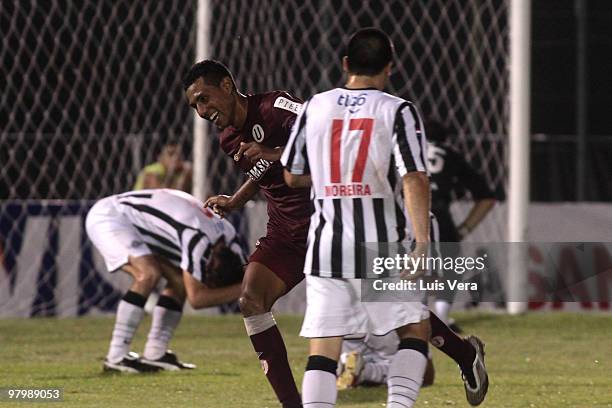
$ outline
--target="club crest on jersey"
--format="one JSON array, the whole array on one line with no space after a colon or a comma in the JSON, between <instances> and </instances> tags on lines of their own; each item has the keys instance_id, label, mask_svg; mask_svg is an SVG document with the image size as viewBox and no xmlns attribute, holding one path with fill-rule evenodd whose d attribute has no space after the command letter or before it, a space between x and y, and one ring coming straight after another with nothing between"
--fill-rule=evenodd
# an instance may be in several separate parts
<instances>
[{"instance_id":1,"label":"club crest on jersey","mask_svg":"<svg viewBox=\"0 0 612 408\"><path fill-rule=\"evenodd\" d=\"M445 342L443 337L441 336L434 336L436 337L432 337L430 341L434 346L438 348L444 346Z\"/></svg>"},{"instance_id":2,"label":"club crest on jersey","mask_svg":"<svg viewBox=\"0 0 612 408\"><path fill-rule=\"evenodd\" d=\"M257 124L255 124L252 129L252 136L255 141L255 142L260 143L264 140L265 133L261 125Z\"/></svg>"}]
</instances>

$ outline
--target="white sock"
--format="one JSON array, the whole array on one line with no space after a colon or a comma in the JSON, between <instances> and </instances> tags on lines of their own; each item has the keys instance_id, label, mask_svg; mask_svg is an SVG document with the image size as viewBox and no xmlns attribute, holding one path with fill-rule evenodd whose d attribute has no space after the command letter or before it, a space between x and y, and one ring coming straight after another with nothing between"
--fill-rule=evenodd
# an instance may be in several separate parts
<instances>
[{"instance_id":1,"label":"white sock","mask_svg":"<svg viewBox=\"0 0 612 408\"><path fill-rule=\"evenodd\" d=\"M448 325L449 319L449 314L451 307L451 303L445 300L436 300L434 305L435 313L439 318L441 320L446 324Z\"/></svg>"},{"instance_id":2,"label":"white sock","mask_svg":"<svg viewBox=\"0 0 612 408\"><path fill-rule=\"evenodd\" d=\"M266 312L266 313L255 315L248 317L244 317L243 319L248 336L252 336L263 332L276 325L276 322L271 312Z\"/></svg>"},{"instance_id":3,"label":"white sock","mask_svg":"<svg viewBox=\"0 0 612 408\"><path fill-rule=\"evenodd\" d=\"M119 362L129 351L133 337L145 313L144 308L128 302L122 299L119 303L116 315L116 319L109 350L107 356L107 360L113 363Z\"/></svg>"},{"instance_id":4,"label":"white sock","mask_svg":"<svg viewBox=\"0 0 612 408\"><path fill-rule=\"evenodd\" d=\"M357 383L370 382L368 383L382 384L386 382L387 376L389 369L389 362L367 362L364 366Z\"/></svg>"},{"instance_id":5,"label":"white sock","mask_svg":"<svg viewBox=\"0 0 612 408\"><path fill-rule=\"evenodd\" d=\"M411 349L400 349L394 357L389 368L387 383L388 387L388 393L387 408L411 408L416 400L421 386L427 362L425 355L418 351Z\"/></svg>"},{"instance_id":6,"label":"white sock","mask_svg":"<svg viewBox=\"0 0 612 408\"><path fill-rule=\"evenodd\" d=\"M302 386L302 400L304 408L329 408L335 406L337 396L336 381L336 376L330 372L319 370L306 370L304 376Z\"/></svg>"},{"instance_id":7,"label":"white sock","mask_svg":"<svg viewBox=\"0 0 612 408\"><path fill-rule=\"evenodd\" d=\"M152 317L152 322L145 346L143 355L147 359L152 360L156 360L162 357L166 352L168 348L168 344L172 336L182 317L182 312L169 309L158 304L154 307Z\"/></svg>"}]
</instances>

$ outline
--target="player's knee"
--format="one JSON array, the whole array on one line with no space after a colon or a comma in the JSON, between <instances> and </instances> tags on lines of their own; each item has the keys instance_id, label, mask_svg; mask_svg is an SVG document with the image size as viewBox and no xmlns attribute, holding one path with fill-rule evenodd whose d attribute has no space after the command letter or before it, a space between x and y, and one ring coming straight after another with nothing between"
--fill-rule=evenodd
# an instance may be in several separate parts
<instances>
[{"instance_id":1,"label":"player's knee","mask_svg":"<svg viewBox=\"0 0 612 408\"><path fill-rule=\"evenodd\" d=\"M251 293L245 290L241 295L238 301L240 309L244 317L252 316L265 313L267 311L265 307L263 299L261 299Z\"/></svg>"},{"instance_id":2,"label":"player's knee","mask_svg":"<svg viewBox=\"0 0 612 408\"><path fill-rule=\"evenodd\" d=\"M431 329L429 319L418 322L418 323L410 324L396 329L397 334L400 339L412 338L416 338L425 341L429 341L431 333Z\"/></svg>"},{"instance_id":3,"label":"player's knee","mask_svg":"<svg viewBox=\"0 0 612 408\"><path fill-rule=\"evenodd\" d=\"M161 277L161 273L158 268L148 268L144 269L139 269L137 273L133 274L134 280L139 286L148 288L153 289L158 283Z\"/></svg>"}]
</instances>

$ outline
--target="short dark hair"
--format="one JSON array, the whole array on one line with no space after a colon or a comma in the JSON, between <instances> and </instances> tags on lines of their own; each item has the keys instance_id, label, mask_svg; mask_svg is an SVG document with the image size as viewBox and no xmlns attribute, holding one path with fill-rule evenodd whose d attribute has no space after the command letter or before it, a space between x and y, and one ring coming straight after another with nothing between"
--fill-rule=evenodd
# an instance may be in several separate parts
<instances>
[{"instance_id":1,"label":"short dark hair","mask_svg":"<svg viewBox=\"0 0 612 408\"><path fill-rule=\"evenodd\" d=\"M225 77L229 77L234 85L235 88L234 78L228 68L221 62L214 60L203 60L193 65L183 79L183 89L186 90L201 77L207 85L211 85L218 86Z\"/></svg>"},{"instance_id":2,"label":"short dark hair","mask_svg":"<svg viewBox=\"0 0 612 408\"><path fill-rule=\"evenodd\" d=\"M380 73L392 60L394 51L392 41L382 30L371 27L362 29L353 34L350 39L347 48L348 69L351 74L372 76Z\"/></svg>"},{"instance_id":3,"label":"short dark hair","mask_svg":"<svg viewBox=\"0 0 612 408\"><path fill-rule=\"evenodd\" d=\"M244 265L240 256L229 248L224 246L217 250L214 250L212 256L216 257L218 261L217 263L218 267L206 271L204 282L209 287L214 288L225 287L242 281L244 274Z\"/></svg>"}]
</instances>

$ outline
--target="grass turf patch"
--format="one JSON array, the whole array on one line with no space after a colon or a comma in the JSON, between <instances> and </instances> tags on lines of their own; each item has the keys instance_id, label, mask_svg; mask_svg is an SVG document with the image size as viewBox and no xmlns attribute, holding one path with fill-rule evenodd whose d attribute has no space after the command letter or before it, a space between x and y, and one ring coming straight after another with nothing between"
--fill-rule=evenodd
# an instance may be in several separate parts
<instances>
[{"instance_id":1,"label":"grass turf patch","mask_svg":"<svg viewBox=\"0 0 612 408\"><path fill-rule=\"evenodd\" d=\"M182 360L198 364L197 370L144 375L111 375L102 373L102 366L114 321L113 317L90 317L75 319L18 319L0 320L0 387L64 387L64 401L56 405L64 407L236 407L278 407L275 397L260 368L239 316L184 316L171 345ZM535 313L522 316L475 314L459 314L455 316L466 332L478 334L486 342L486 359L491 382L489 394L482 407L535 408L612 408L612 316L603 314ZM434 355L436 370L436 385L422 390L415 407L468 407L458 369L451 359L436 351ZM277 319L286 342L290 361L299 386L306 361L307 342L298 336L302 317L283 316ZM386 396L386 387L368 387L339 392L338 407L383 407ZM142 352L150 322L147 318L142 324L133 343L132 351ZM0 402L0 407L24 407L31 403L14 403Z\"/></svg>"}]
</instances>

